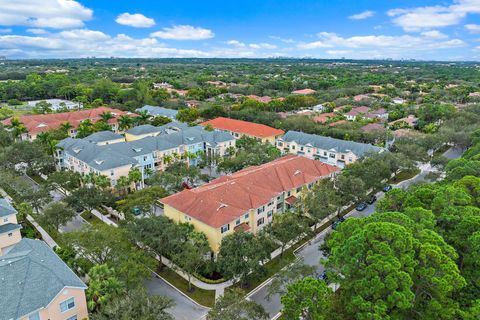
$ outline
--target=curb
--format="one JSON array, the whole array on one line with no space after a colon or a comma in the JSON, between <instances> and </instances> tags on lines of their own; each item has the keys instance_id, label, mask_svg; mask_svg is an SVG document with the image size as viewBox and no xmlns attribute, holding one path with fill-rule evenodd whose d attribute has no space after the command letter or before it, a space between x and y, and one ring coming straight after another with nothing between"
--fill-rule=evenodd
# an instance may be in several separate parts
<instances>
[{"instance_id":1,"label":"curb","mask_svg":"<svg viewBox=\"0 0 480 320\"><path fill-rule=\"evenodd\" d=\"M200 304L187 295L182 291L180 290L156 272L149 268L148 268L155 276L161 279L171 287L185 297L196 305L200 307L205 308L208 310L212 309L211 308Z\"/></svg>"}]
</instances>

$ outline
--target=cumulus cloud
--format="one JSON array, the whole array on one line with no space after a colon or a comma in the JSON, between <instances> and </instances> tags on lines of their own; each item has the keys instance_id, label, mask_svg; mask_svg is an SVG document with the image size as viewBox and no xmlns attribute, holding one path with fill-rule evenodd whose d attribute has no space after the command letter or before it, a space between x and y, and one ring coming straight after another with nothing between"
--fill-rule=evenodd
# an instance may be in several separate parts
<instances>
[{"instance_id":1,"label":"cumulus cloud","mask_svg":"<svg viewBox=\"0 0 480 320\"><path fill-rule=\"evenodd\" d=\"M406 9L399 8L390 10L387 13L395 24L401 27L406 31L419 31L428 29L444 27L458 24L469 14L476 14L480 13L480 0L458 0L448 6L429 6Z\"/></svg>"},{"instance_id":2,"label":"cumulus cloud","mask_svg":"<svg viewBox=\"0 0 480 320\"><path fill-rule=\"evenodd\" d=\"M476 24L467 24L466 26L465 24L465 29L467 30L471 33L480 33L480 25Z\"/></svg>"},{"instance_id":3,"label":"cumulus cloud","mask_svg":"<svg viewBox=\"0 0 480 320\"><path fill-rule=\"evenodd\" d=\"M119 34L115 36L111 36L100 31L85 29L72 29L59 32L31 36L21 35L0 35L0 55L11 56L18 58L78 58L95 56L100 57L138 57L142 58L169 57L197 57L201 58L222 57L266 57L267 54L252 48L246 45L242 48L237 47L217 48L211 48L207 50L185 49L170 47L153 37L139 38L134 38L124 34Z\"/></svg>"},{"instance_id":4,"label":"cumulus cloud","mask_svg":"<svg viewBox=\"0 0 480 320\"><path fill-rule=\"evenodd\" d=\"M440 49L448 49L466 46L465 42L459 39L444 40L446 36L438 32L427 32L420 36L402 35L398 36L378 35L367 35L361 36L343 37L334 33L322 32L317 34L319 40L307 43L301 43L297 45L297 49L304 50L312 50L328 48L325 52L329 55L347 55L357 57L375 58L380 57L388 57L401 58L411 56L420 56L426 52L436 52Z\"/></svg>"},{"instance_id":5,"label":"cumulus cloud","mask_svg":"<svg viewBox=\"0 0 480 320\"><path fill-rule=\"evenodd\" d=\"M43 29L37 28L30 28L26 30L26 31L30 33L39 35L43 34L47 34L48 32L48 31Z\"/></svg>"},{"instance_id":6,"label":"cumulus cloud","mask_svg":"<svg viewBox=\"0 0 480 320\"><path fill-rule=\"evenodd\" d=\"M361 20L369 18L375 15L375 12L373 11L368 10L360 13L349 16L348 18L352 20Z\"/></svg>"},{"instance_id":7,"label":"cumulus cloud","mask_svg":"<svg viewBox=\"0 0 480 320\"><path fill-rule=\"evenodd\" d=\"M22 26L42 28L55 28L60 29L82 27L85 21L90 20L93 14L92 10L73 0L17 0L15 1L0 1L0 25L11 26L17 25Z\"/></svg>"},{"instance_id":8,"label":"cumulus cloud","mask_svg":"<svg viewBox=\"0 0 480 320\"><path fill-rule=\"evenodd\" d=\"M250 46L249 47L253 49L276 49L277 47L277 46L272 44L266 43L252 43L248 45Z\"/></svg>"},{"instance_id":9,"label":"cumulus cloud","mask_svg":"<svg viewBox=\"0 0 480 320\"><path fill-rule=\"evenodd\" d=\"M158 31L151 34L152 38L153 37L164 39L175 40L203 40L213 38L215 34L211 30L199 27L189 26L191 25L178 25L170 28L167 27L162 29L162 31Z\"/></svg>"},{"instance_id":10,"label":"cumulus cloud","mask_svg":"<svg viewBox=\"0 0 480 320\"><path fill-rule=\"evenodd\" d=\"M284 43L291 44L296 43L296 41L292 39L280 37L278 36L269 36L269 38L276 40L278 40Z\"/></svg>"},{"instance_id":11,"label":"cumulus cloud","mask_svg":"<svg viewBox=\"0 0 480 320\"><path fill-rule=\"evenodd\" d=\"M147 28L151 27L155 25L155 20L147 17L142 14L138 13L132 14L131 14L127 12L120 14L115 20L118 24L125 25L138 28Z\"/></svg>"},{"instance_id":12,"label":"cumulus cloud","mask_svg":"<svg viewBox=\"0 0 480 320\"><path fill-rule=\"evenodd\" d=\"M237 40L230 40L226 42L229 46L230 45L241 48L246 46L245 45L245 44Z\"/></svg>"},{"instance_id":13,"label":"cumulus cloud","mask_svg":"<svg viewBox=\"0 0 480 320\"><path fill-rule=\"evenodd\" d=\"M444 39L449 37L445 34L444 34L437 30L429 30L431 31L427 31L421 32L421 34L422 36L431 38L436 39Z\"/></svg>"}]
</instances>

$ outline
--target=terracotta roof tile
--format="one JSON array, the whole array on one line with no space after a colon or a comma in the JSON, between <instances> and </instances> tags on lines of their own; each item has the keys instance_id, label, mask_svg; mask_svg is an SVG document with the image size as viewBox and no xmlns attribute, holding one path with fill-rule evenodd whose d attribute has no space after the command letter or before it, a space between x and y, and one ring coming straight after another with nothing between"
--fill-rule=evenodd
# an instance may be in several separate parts
<instances>
[{"instance_id":1,"label":"terracotta roof tile","mask_svg":"<svg viewBox=\"0 0 480 320\"><path fill-rule=\"evenodd\" d=\"M216 129L225 130L238 133L256 137L263 138L285 134L283 130L277 129L261 124L239 120L221 117L213 119L200 124L204 126L209 124Z\"/></svg>"},{"instance_id":2,"label":"terracotta roof tile","mask_svg":"<svg viewBox=\"0 0 480 320\"><path fill-rule=\"evenodd\" d=\"M49 114L31 115L25 115L18 117L19 120L25 127L30 134L36 134L60 128L62 124L68 122L75 128L77 128L81 122L88 119L93 122L97 122L101 119L100 115L105 112L110 112L115 116L107 122L111 124L118 122L118 118L123 115L136 116L136 114L106 107L100 107L93 109L87 109L78 111ZM9 125L12 118L9 118L1 122L5 125Z\"/></svg>"},{"instance_id":3,"label":"terracotta roof tile","mask_svg":"<svg viewBox=\"0 0 480 320\"><path fill-rule=\"evenodd\" d=\"M253 166L230 175L220 177L203 186L188 190L184 190L178 193L162 199L161 202L213 227L218 228L246 214L250 209L254 209L266 204L273 198L282 193L316 181L339 170L339 168L318 161L295 155L289 155L259 166Z\"/></svg>"}]
</instances>

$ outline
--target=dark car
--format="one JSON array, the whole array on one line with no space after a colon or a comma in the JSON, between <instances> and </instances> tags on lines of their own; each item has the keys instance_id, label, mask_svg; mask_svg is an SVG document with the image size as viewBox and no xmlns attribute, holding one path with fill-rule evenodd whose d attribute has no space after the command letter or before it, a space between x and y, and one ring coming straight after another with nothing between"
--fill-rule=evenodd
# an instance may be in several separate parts
<instances>
[{"instance_id":1,"label":"dark car","mask_svg":"<svg viewBox=\"0 0 480 320\"><path fill-rule=\"evenodd\" d=\"M341 223L345 221L345 218L341 217L339 217L336 221L332 223L332 229L335 230L338 226Z\"/></svg>"},{"instance_id":2,"label":"dark car","mask_svg":"<svg viewBox=\"0 0 480 320\"><path fill-rule=\"evenodd\" d=\"M372 196L368 198L366 202L371 205L372 204L377 200L377 197L374 195L372 195Z\"/></svg>"},{"instance_id":3,"label":"dark car","mask_svg":"<svg viewBox=\"0 0 480 320\"><path fill-rule=\"evenodd\" d=\"M362 211L366 209L368 205L364 202L361 203L356 206L356 210L358 211Z\"/></svg>"},{"instance_id":4,"label":"dark car","mask_svg":"<svg viewBox=\"0 0 480 320\"><path fill-rule=\"evenodd\" d=\"M392 190L392 186L390 185L386 185L383 187L383 191L385 192L389 192L388 191Z\"/></svg>"}]
</instances>

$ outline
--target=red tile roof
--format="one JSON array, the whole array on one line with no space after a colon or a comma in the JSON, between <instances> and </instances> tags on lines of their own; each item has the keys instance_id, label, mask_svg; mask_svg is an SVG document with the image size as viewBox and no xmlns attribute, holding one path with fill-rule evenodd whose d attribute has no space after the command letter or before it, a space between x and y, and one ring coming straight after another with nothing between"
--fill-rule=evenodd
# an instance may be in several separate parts
<instances>
[{"instance_id":1,"label":"red tile roof","mask_svg":"<svg viewBox=\"0 0 480 320\"><path fill-rule=\"evenodd\" d=\"M229 131L256 137L260 138L264 138L273 136L284 135L284 130L277 129L261 124L239 120L232 119L223 117L219 117L202 123L200 124L204 126L210 124L213 128L223 130Z\"/></svg>"},{"instance_id":2,"label":"red tile roof","mask_svg":"<svg viewBox=\"0 0 480 320\"><path fill-rule=\"evenodd\" d=\"M372 123L365 125L360 128L363 132L367 132L380 131L385 130L384 126L382 124L376 123Z\"/></svg>"},{"instance_id":3,"label":"red tile roof","mask_svg":"<svg viewBox=\"0 0 480 320\"><path fill-rule=\"evenodd\" d=\"M231 222L245 214L251 209L255 209L266 204L273 198L292 189L314 182L339 170L339 168L318 161L295 155L288 155L274 161L258 166L250 167L232 174L220 177L200 187L180 192L162 199L160 201L210 226L217 228Z\"/></svg>"},{"instance_id":4,"label":"red tile roof","mask_svg":"<svg viewBox=\"0 0 480 320\"><path fill-rule=\"evenodd\" d=\"M19 120L25 127L30 134L36 134L60 128L62 124L68 122L75 128L79 127L80 122L88 119L93 122L97 122L101 119L100 115L105 112L110 112L115 116L107 122L111 124L118 122L118 117L124 115L133 116L137 116L136 114L106 107L100 107L93 109L88 109L77 111L50 114L32 115L26 115L18 117ZM5 125L10 125L12 117L1 122Z\"/></svg>"},{"instance_id":5,"label":"red tile roof","mask_svg":"<svg viewBox=\"0 0 480 320\"><path fill-rule=\"evenodd\" d=\"M313 117L313 121L314 121L318 123L326 123L329 119L330 118L336 116L336 114L332 112L333 113L328 113L320 114L319 116Z\"/></svg>"},{"instance_id":6,"label":"red tile roof","mask_svg":"<svg viewBox=\"0 0 480 320\"><path fill-rule=\"evenodd\" d=\"M307 95L316 93L316 90L311 89L307 88L308 89L303 89L292 91L292 94L298 94Z\"/></svg>"}]
</instances>

